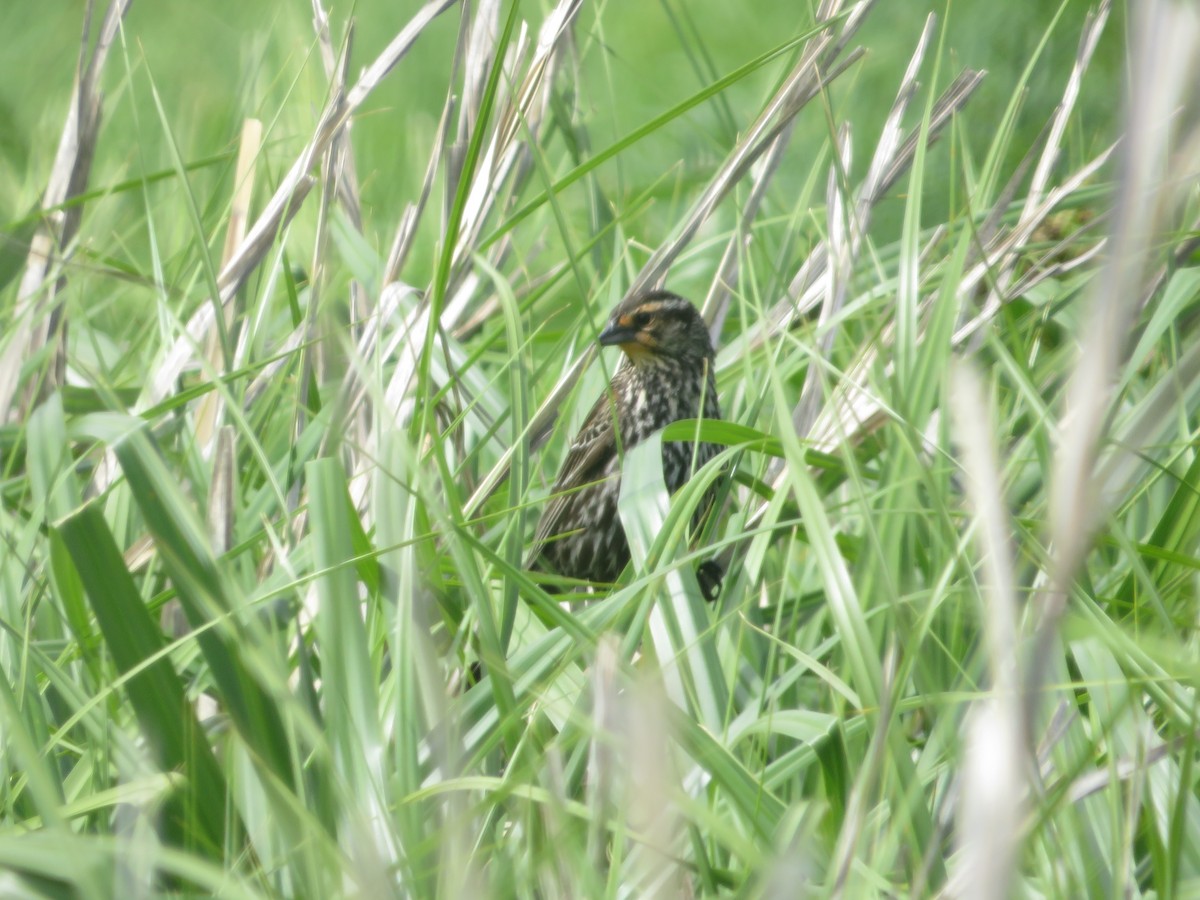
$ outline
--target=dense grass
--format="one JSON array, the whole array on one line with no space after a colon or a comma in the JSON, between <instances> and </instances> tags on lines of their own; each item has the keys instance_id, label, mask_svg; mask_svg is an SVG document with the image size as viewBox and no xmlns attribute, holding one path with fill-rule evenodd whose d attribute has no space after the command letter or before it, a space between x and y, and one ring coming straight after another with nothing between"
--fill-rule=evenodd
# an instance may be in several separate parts
<instances>
[{"instance_id":1,"label":"dense grass","mask_svg":"<svg viewBox=\"0 0 1200 900\"><path fill-rule=\"evenodd\" d=\"M1145 20L1080 4L949 4L931 21L917 5L657 4L440 6L393 69L369 67L422 7L365 2L331 10L324 39L304 4L133 5L103 64L98 138L91 166L54 165L70 95L82 11L6 5L0 23L30 56L0 58L0 322L0 855L5 891L19 896L139 896L178 891L250 896L1191 896L1200 893L1196 667L1198 493L1197 213L1196 16L1181 5L1145 3ZM591 347L607 310L629 291L663 281L699 302L719 335L718 386L727 422L673 425L666 438L703 434L727 449L674 497L665 496L656 440L627 454L621 508L635 560L616 586L565 604L522 569L526 543L567 442L618 360ZM692 570L715 554L729 569L720 599L705 603ZM698 536L688 528L709 483L721 487L721 511Z\"/></svg>"}]
</instances>

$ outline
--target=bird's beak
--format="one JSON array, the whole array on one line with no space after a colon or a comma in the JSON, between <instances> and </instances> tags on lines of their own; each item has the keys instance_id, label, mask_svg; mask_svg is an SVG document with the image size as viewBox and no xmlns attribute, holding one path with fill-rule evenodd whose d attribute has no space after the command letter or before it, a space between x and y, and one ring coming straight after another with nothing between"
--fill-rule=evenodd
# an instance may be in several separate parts
<instances>
[{"instance_id":1,"label":"bird's beak","mask_svg":"<svg viewBox=\"0 0 1200 900\"><path fill-rule=\"evenodd\" d=\"M600 346L615 346L636 343L638 331L629 324L622 324L622 320L611 321L600 334L598 340Z\"/></svg>"}]
</instances>

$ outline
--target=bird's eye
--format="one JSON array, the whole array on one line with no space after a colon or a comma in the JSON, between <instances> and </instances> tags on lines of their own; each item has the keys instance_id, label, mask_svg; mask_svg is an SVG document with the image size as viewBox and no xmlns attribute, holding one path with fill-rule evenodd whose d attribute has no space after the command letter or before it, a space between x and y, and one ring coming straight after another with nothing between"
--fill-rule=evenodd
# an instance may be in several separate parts
<instances>
[{"instance_id":1,"label":"bird's eye","mask_svg":"<svg viewBox=\"0 0 1200 900\"><path fill-rule=\"evenodd\" d=\"M651 315L645 312L637 312L632 317L632 323L634 327L640 330L645 328L651 322Z\"/></svg>"}]
</instances>

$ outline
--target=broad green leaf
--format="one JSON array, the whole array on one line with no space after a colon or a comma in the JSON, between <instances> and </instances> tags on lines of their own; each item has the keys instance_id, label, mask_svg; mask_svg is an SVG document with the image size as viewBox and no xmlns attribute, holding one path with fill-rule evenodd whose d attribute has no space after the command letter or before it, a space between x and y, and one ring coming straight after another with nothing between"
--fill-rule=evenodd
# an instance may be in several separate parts
<instances>
[{"instance_id":1,"label":"broad green leaf","mask_svg":"<svg viewBox=\"0 0 1200 900\"><path fill-rule=\"evenodd\" d=\"M220 857L227 817L225 779L179 678L166 654L164 641L130 575L97 504L88 504L56 526L89 598L94 615L118 670L127 677L126 689L141 730L164 772L179 771L185 776L182 786L168 804L167 819L174 842L196 848L205 855Z\"/></svg>"},{"instance_id":2,"label":"broad green leaf","mask_svg":"<svg viewBox=\"0 0 1200 900\"><path fill-rule=\"evenodd\" d=\"M208 664L218 694L245 741L284 784L294 783L294 758L280 713L279 698L287 689L283 674L270 672L273 664L265 641L254 646L245 639L254 635L258 626L233 583L222 572L193 509L145 431L138 429L127 434L114 448L131 491L155 543L156 550L175 587L198 644Z\"/></svg>"}]
</instances>

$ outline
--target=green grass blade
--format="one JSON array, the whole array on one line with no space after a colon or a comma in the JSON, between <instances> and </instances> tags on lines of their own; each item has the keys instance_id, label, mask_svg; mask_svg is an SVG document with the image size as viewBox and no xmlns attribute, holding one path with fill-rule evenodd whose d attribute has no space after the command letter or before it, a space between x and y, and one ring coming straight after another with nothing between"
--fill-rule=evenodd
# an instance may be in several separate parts
<instances>
[{"instance_id":1,"label":"green grass blade","mask_svg":"<svg viewBox=\"0 0 1200 900\"><path fill-rule=\"evenodd\" d=\"M166 818L172 841L219 859L227 823L225 779L185 693L182 682L165 655L162 634L151 619L98 506L89 504L56 526L91 602L92 611L118 670L127 676L126 689L141 729L164 771L179 771L185 775L183 787L168 803Z\"/></svg>"}]
</instances>

